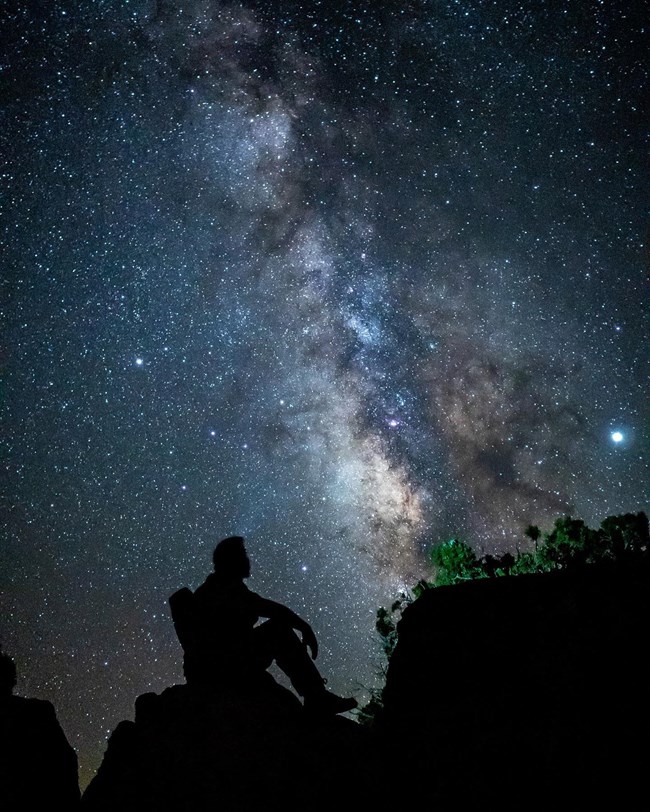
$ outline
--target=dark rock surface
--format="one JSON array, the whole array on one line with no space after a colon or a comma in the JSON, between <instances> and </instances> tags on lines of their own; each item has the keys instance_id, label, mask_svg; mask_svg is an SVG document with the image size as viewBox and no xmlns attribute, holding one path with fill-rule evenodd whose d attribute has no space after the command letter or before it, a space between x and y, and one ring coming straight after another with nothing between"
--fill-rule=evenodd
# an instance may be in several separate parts
<instances>
[{"instance_id":1,"label":"dark rock surface","mask_svg":"<svg viewBox=\"0 0 650 812\"><path fill-rule=\"evenodd\" d=\"M390 663L384 695L385 709L376 726L386 742L400 742L396 767L403 788L422 776L427 776L429 796L447 806L463 803L528 808L563 803L578 809L610 799L617 808L635 808L632 798L641 789L647 767L650 678L648 659L648 622L650 618L650 574L646 566L630 569L618 567L588 568L579 573L560 573L481 580L432 589L407 608L399 625L399 642Z\"/></svg>"},{"instance_id":2,"label":"dark rock surface","mask_svg":"<svg viewBox=\"0 0 650 812\"><path fill-rule=\"evenodd\" d=\"M7 812L18 810L47 809L69 810L78 808L79 798L77 758L74 749L70 746L58 721L52 704L47 701L10 695L0 699L0 807Z\"/></svg>"},{"instance_id":3,"label":"dark rock surface","mask_svg":"<svg viewBox=\"0 0 650 812\"><path fill-rule=\"evenodd\" d=\"M297 698L267 675L254 686L226 686L208 693L183 685L171 687L160 695L146 694L137 699L135 722L121 722L111 736L102 766L81 799L84 810L204 810L295 810L307 808L331 808L343 797L353 797L357 789L345 790L350 778L358 780L359 753L368 752L368 732L346 718L313 719L305 714Z\"/></svg>"}]
</instances>

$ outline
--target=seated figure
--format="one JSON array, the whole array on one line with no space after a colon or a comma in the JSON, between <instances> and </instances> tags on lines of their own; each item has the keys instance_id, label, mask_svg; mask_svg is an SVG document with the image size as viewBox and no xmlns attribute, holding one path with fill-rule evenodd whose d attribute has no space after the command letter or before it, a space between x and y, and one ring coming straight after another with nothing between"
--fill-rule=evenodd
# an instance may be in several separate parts
<instances>
[{"instance_id":1,"label":"seated figure","mask_svg":"<svg viewBox=\"0 0 650 812\"><path fill-rule=\"evenodd\" d=\"M286 606L264 598L248 589L243 580L250 576L250 565L243 538L237 536L224 539L217 546L213 555L214 571L194 593L184 588L169 599L177 634L184 650L184 669L188 684L210 689L220 684L244 685L262 675L273 661L287 675L296 691L304 700L305 709L315 714L337 714L353 709L357 704L353 698L344 698L327 691L324 686L324 681L314 663L318 649L317 640L309 624ZM257 626L260 617L268 619Z\"/></svg>"}]
</instances>

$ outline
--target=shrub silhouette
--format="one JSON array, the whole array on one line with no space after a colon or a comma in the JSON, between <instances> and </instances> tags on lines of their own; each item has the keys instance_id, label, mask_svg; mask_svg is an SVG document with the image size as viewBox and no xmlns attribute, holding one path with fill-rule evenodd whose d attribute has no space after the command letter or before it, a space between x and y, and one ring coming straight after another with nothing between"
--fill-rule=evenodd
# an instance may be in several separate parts
<instances>
[{"instance_id":1,"label":"shrub silhouette","mask_svg":"<svg viewBox=\"0 0 650 812\"><path fill-rule=\"evenodd\" d=\"M550 531L544 534L536 525L529 525L523 533L533 544L533 549L517 553L516 557L508 552L498 556L486 555L479 559L470 545L456 537L436 545L428 553L434 572L432 581L422 580L409 591L401 593L389 608L381 607L377 610L376 628L386 660L390 660L398 641L398 623L404 609L426 589L452 585L469 580L558 571L577 571L586 566L598 565L625 566L650 558L650 538L648 516L643 512L609 516L602 521L599 529L589 528L583 520L567 516L559 517ZM382 706L382 689L371 690L371 699L358 713L358 720L369 725Z\"/></svg>"}]
</instances>

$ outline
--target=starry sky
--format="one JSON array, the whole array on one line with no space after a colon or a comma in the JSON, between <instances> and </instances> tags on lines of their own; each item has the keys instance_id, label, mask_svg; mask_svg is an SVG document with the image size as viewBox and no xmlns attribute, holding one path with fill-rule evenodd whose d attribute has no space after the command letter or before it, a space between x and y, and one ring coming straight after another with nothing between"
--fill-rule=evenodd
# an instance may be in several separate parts
<instances>
[{"instance_id":1,"label":"starry sky","mask_svg":"<svg viewBox=\"0 0 650 812\"><path fill-rule=\"evenodd\" d=\"M98 766L109 732L132 713L135 696L182 681L180 655L166 600L180 586L198 587L210 569L213 546L232 532L246 536L253 569L250 588L288 604L312 622L321 642L320 666L332 689L361 697L382 662L373 631L375 609L427 572L424 553L431 543L459 533L481 553L516 549L529 522L546 527L566 511L595 524L611 513L643 509L647 483L645 272L643 7L623 0L492 0L218 2L214 0L34 0L3 3L3 184L4 440L0 639L20 668L18 692L51 700L79 757L83 784Z\"/></svg>"}]
</instances>

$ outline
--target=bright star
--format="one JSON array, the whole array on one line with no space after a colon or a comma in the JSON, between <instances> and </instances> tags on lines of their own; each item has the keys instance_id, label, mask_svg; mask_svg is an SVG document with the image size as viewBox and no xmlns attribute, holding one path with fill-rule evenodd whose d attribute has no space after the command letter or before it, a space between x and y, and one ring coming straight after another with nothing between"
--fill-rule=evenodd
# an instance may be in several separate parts
<instances>
[{"instance_id":1,"label":"bright star","mask_svg":"<svg viewBox=\"0 0 650 812\"><path fill-rule=\"evenodd\" d=\"M135 360L136 365L141 366L144 364L144 359L140 357L137 357Z\"/></svg>"},{"instance_id":2,"label":"bright star","mask_svg":"<svg viewBox=\"0 0 650 812\"><path fill-rule=\"evenodd\" d=\"M610 435L613 442L618 443L622 442L624 438L624 435L619 431L614 431Z\"/></svg>"}]
</instances>

